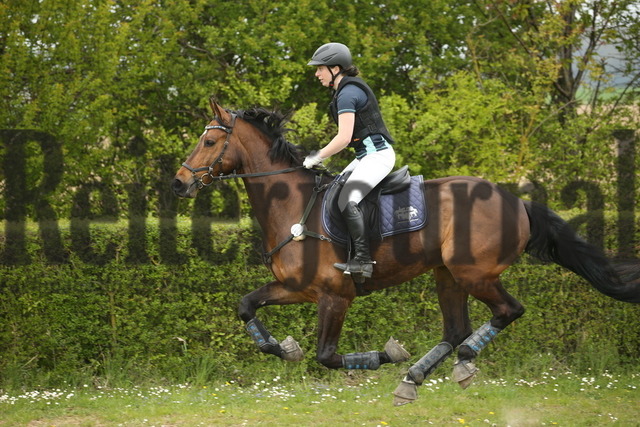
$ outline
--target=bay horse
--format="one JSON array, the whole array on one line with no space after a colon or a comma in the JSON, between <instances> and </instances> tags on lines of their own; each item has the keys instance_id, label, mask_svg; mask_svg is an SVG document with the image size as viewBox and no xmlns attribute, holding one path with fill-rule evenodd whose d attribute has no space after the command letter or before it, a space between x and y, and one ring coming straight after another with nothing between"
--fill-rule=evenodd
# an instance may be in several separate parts
<instances>
[{"instance_id":1,"label":"bay horse","mask_svg":"<svg viewBox=\"0 0 640 427\"><path fill-rule=\"evenodd\" d=\"M578 237L558 215L542 205L523 200L483 179L457 176L424 181L423 189L429 212L429 224L421 230L395 235L372 243L372 254L377 263L372 278L363 281L362 290L371 291L398 285L430 270L434 270L438 300L443 316L443 340L414 364L394 392L394 405L413 402L417 397L417 388L427 376L458 348L452 378L465 389L476 374L475 357L502 330L525 313L523 306L504 289L499 275L524 252L546 261L554 262L580 275L601 292L618 300L640 303L640 284L637 264L620 266L609 261L599 249ZM253 212L262 230L265 258L275 280L244 296L239 305L238 313L251 337L262 352L275 355L287 361L300 361L304 353L291 336L279 343L256 316L259 307L310 302L318 305L317 361L328 368L377 369L381 364L407 361L410 356L392 337L382 351L338 354L338 342L347 311L357 294L353 279L334 268L333 264L347 259L347 249L322 235L321 204L314 202L332 178L302 167L298 149L285 139L284 114L259 108L235 111L225 110L212 99L210 105L215 117L206 127L194 150L176 174L171 187L179 197L196 197L199 190L217 180L239 178L243 180ZM478 329L473 330L468 313L468 296L481 300L490 310L493 317Z\"/></svg>"}]
</instances>

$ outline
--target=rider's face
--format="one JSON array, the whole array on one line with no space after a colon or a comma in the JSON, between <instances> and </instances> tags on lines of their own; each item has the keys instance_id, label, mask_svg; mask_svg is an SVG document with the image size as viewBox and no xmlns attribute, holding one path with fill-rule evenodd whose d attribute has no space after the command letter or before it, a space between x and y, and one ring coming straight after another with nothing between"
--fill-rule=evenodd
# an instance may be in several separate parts
<instances>
[{"instance_id":1,"label":"rider's face","mask_svg":"<svg viewBox=\"0 0 640 427\"><path fill-rule=\"evenodd\" d=\"M333 79L333 77L328 67L324 65L319 65L316 70L315 75L323 86L328 87L330 87L330 85ZM334 69L335 69L339 67L334 67ZM335 71L334 74L335 76Z\"/></svg>"}]
</instances>

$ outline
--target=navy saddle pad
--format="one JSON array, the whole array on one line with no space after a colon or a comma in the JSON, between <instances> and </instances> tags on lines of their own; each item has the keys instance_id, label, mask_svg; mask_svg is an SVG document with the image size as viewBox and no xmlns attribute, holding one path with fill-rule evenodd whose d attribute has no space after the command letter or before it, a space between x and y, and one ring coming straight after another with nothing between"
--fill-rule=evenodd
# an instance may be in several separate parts
<instances>
[{"instance_id":1,"label":"navy saddle pad","mask_svg":"<svg viewBox=\"0 0 640 427\"><path fill-rule=\"evenodd\" d=\"M419 230L427 225L427 209L424 194L423 179L421 175L409 177L406 166L391 174L367 196L359 205L364 215L366 224L371 232L370 237L374 240L379 240L387 236ZM326 192L322 204L322 219L324 230L332 240L345 246L348 238L348 230L337 205L338 196L349 174L345 174L337 176Z\"/></svg>"}]
</instances>

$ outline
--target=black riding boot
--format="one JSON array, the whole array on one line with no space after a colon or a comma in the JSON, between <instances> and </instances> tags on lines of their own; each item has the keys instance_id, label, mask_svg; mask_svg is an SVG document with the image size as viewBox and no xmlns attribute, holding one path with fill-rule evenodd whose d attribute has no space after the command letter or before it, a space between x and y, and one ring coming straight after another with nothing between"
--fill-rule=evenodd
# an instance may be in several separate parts
<instances>
[{"instance_id":1,"label":"black riding boot","mask_svg":"<svg viewBox=\"0 0 640 427\"><path fill-rule=\"evenodd\" d=\"M343 270L345 275L354 274L360 274L364 277L369 278L372 276L374 261L371 260L369 245L369 236L364 221L363 215L358 205L354 202L349 202L346 207L342 212L343 218L345 219L350 236L354 243L355 253L354 258L345 263L337 263L333 266L338 269Z\"/></svg>"}]
</instances>

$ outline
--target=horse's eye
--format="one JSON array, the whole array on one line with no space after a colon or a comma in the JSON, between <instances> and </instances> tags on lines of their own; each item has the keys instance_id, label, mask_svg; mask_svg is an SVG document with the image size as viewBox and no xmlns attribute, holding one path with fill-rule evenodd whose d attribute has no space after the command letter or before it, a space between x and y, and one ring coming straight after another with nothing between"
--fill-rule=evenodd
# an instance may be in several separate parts
<instances>
[{"instance_id":1,"label":"horse's eye","mask_svg":"<svg viewBox=\"0 0 640 427\"><path fill-rule=\"evenodd\" d=\"M205 139L204 145L208 147L210 147L214 145L216 141L208 139L206 141Z\"/></svg>"}]
</instances>

